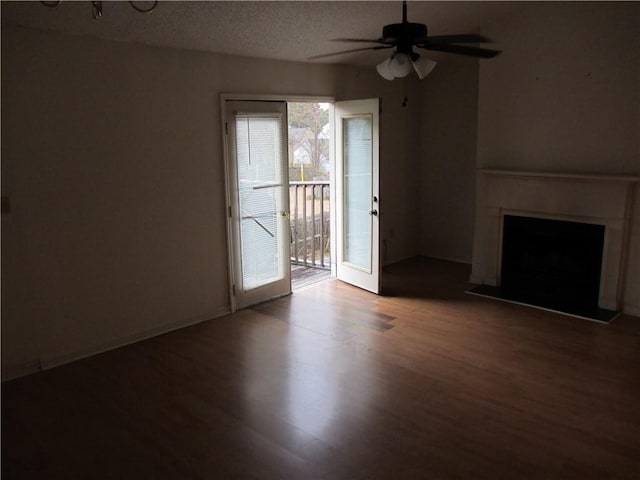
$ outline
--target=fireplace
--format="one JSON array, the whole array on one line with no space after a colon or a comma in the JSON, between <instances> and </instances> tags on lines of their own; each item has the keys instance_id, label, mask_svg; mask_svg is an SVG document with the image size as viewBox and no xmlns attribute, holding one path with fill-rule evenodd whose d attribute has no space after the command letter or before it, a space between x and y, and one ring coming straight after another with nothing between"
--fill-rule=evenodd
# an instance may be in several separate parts
<instances>
[{"instance_id":1,"label":"fireplace","mask_svg":"<svg viewBox=\"0 0 640 480\"><path fill-rule=\"evenodd\" d=\"M603 225L556 220L523 216L503 215L503 228L501 270L501 293L506 298L547 308L579 314L588 313L598 308L601 269L605 229Z\"/></svg>"},{"instance_id":2,"label":"fireplace","mask_svg":"<svg viewBox=\"0 0 640 480\"><path fill-rule=\"evenodd\" d=\"M478 171L478 189L472 272L470 282L478 285L472 292L562 312L590 319L609 321L622 308L625 289L625 276L629 247L636 235L631 228L633 187L640 179L636 177L544 172L528 172L483 169Z\"/></svg>"}]
</instances>

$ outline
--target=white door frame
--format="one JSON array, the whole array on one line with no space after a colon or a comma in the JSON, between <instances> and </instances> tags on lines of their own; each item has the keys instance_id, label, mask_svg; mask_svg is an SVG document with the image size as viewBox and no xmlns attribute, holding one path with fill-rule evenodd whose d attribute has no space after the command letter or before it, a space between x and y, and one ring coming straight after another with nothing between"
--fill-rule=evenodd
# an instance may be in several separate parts
<instances>
[{"instance_id":1,"label":"white door frame","mask_svg":"<svg viewBox=\"0 0 640 480\"><path fill-rule=\"evenodd\" d=\"M237 308L236 299L232 288L236 283L234 268L234 258L233 227L229 213L232 203L232 189L230 184L229 157L226 126L228 121L226 105L228 101L272 101L295 102L307 102L330 103L330 119L333 115L333 103L335 103L335 97L319 96L282 95L266 94L245 94L223 93L220 96L221 130L225 184L225 215L227 219L227 247L229 290L229 299L231 312L235 312ZM332 264L332 275L335 275L335 215L332 210L331 217L331 236L330 245ZM334 185L335 158L333 145L330 145L330 155L332 168L330 182ZM331 188L331 209L335 209L335 188ZM333 134L330 141L333 142Z\"/></svg>"}]
</instances>

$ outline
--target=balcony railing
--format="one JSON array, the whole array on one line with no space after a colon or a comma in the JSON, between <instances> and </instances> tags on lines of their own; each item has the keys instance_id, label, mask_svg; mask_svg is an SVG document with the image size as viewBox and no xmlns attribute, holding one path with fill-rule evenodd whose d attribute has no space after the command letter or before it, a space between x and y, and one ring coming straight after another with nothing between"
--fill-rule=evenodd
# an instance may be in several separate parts
<instances>
[{"instance_id":1,"label":"balcony railing","mask_svg":"<svg viewBox=\"0 0 640 480\"><path fill-rule=\"evenodd\" d=\"M310 182L290 182L289 186L291 221L291 243L290 248L291 264L330 269L329 243L330 235L330 183L326 181L312 181Z\"/></svg>"}]
</instances>

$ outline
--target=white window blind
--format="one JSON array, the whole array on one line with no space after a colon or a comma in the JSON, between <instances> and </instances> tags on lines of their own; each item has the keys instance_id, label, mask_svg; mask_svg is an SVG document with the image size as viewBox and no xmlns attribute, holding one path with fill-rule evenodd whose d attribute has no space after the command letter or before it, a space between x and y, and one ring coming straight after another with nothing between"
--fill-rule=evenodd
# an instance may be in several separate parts
<instances>
[{"instance_id":1,"label":"white window blind","mask_svg":"<svg viewBox=\"0 0 640 480\"><path fill-rule=\"evenodd\" d=\"M372 119L370 115L343 118L344 196L345 211L344 216L344 247L343 258L345 262L367 271L371 271L371 235L372 229L370 212L372 193Z\"/></svg>"},{"instance_id":2,"label":"white window blind","mask_svg":"<svg viewBox=\"0 0 640 480\"><path fill-rule=\"evenodd\" d=\"M282 221L283 176L281 159L283 154L282 149L283 121L279 115L251 114L235 114L236 138L236 155L238 178L238 200L240 215L240 239L243 259L242 266L243 288L246 291L282 278L284 274L279 257L282 253L281 243L284 239Z\"/></svg>"}]
</instances>

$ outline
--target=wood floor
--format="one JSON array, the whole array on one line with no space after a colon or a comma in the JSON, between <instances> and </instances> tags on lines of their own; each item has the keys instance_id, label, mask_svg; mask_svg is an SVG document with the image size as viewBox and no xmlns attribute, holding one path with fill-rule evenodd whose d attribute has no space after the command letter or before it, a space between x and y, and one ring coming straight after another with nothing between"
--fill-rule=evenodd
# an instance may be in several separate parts
<instances>
[{"instance_id":1,"label":"wood floor","mask_svg":"<svg viewBox=\"0 0 640 480\"><path fill-rule=\"evenodd\" d=\"M273 302L2 385L2 479L490 479L640 479L640 318L624 316L604 325L464 294L469 267L435 260L420 259L388 267L383 280L389 295L379 297L333 280Z\"/></svg>"}]
</instances>

